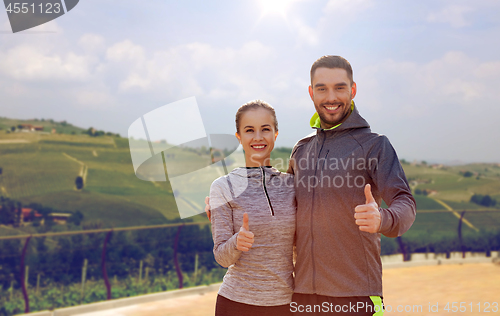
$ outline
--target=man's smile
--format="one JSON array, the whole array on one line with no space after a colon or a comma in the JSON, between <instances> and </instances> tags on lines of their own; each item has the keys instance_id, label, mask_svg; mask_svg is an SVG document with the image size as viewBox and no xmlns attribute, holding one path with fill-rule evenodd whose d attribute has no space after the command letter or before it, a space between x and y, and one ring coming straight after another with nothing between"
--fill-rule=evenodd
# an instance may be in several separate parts
<instances>
[{"instance_id":1,"label":"man's smile","mask_svg":"<svg viewBox=\"0 0 500 316\"><path fill-rule=\"evenodd\" d=\"M341 104L332 105L330 104L327 104L323 105L326 110L327 113L331 113L332 114L337 112L337 111L341 106Z\"/></svg>"}]
</instances>

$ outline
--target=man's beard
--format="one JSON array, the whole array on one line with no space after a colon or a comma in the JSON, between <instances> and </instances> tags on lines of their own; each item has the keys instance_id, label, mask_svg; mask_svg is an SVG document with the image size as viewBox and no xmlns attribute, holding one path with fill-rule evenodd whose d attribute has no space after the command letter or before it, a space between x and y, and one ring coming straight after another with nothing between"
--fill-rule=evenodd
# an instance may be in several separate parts
<instances>
[{"instance_id":1,"label":"man's beard","mask_svg":"<svg viewBox=\"0 0 500 316\"><path fill-rule=\"evenodd\" d=\"M332 127L337 125L344 121L349 114L350 113L350 109L349 104L350 106L351 101L349 100L348 104L339 102L335 103L325 102L320 104L320 108L324 109L325 106L335 106L339 105L339 108L346 112L341 112L342 116L341 118L334 121L329 120L329 115L323 111L319 112L318 113L322 122L332 126Z\"/></svg>"}]
</instances>

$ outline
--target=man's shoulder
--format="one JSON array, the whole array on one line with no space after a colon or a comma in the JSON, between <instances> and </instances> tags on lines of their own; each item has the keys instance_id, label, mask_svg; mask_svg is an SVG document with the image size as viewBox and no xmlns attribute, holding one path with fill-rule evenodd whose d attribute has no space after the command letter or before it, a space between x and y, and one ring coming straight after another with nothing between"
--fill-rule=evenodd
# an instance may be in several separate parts
<instances>
[{"instance_id":1,"label":"man's shoulder","mask_svg":"<svg viewBox=\"0 0 500 316\"><path fill-rule=\"evenodd\" d=\"M360 145L364 147L367 146L371 146L376 145L374 146L385 144L390 144L390 142L387 136L383 134L372 132L370 128L366 128L364 129L359 129L351 131L350 134Z\"/></svg>"},{"instance_id":2,"label":"man's shoulder","mask_svg":"<svg viewBox=\"0 0 500 316\"><path fill-rule=\"evenodd\" d=\"M305 145L315 138L316 134L316 130L308 135L300 139L293 147L291 155L293 156L294 154L297 150Z\"/></svg>"}]
</instances>

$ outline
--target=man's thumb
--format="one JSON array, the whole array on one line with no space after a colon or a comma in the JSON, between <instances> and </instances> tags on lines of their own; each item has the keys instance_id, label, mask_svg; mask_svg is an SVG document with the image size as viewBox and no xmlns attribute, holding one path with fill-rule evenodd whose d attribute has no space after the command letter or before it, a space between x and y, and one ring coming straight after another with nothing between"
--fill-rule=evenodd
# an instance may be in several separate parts
<instances>
[{"instance_id":1,"label":"man's thumb","mask_svg":"<svg viewBox=\"0 0 500 316\"><path fill-rule=\"evenodd\" d=\"M248 214L246 213L244 213L243 218L243 223L242 227L247 231L249 231L249 221Z\"/></svg>"},{"instance_id":2,"label":"man's thumb","mask_svg":"<svg viewBox=\"0 0 500 316\"><path fill-rule=\"evenodd\" d=\"M367 204L375 202L375 200L372 194L371 190L371 186L370 184L366 184L364 190L366 201L365 205L366 204Z\"/></svg>"}]
</instances>

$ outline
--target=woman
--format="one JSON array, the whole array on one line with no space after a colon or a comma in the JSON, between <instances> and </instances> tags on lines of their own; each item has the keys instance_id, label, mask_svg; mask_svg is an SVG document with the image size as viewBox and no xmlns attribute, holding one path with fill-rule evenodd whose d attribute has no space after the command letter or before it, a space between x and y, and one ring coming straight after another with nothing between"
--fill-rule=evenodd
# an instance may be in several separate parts
<instances>
[{"instance_id":1,"label":"woman","mask_svg":"<svg viewBox=\"0 0 500 316\"><path fill-rule=\"evenodd\" d=\"M239 108L236 114L236 135L245 152L246 166L235 169L227 175L219 178L213 182L210 191L210 202L212 231L214 242L214 255L217 262L228 269L218 294L216 309L216 316L235 315L291 315L289 306L293 292L293 246L295 230L295 195L293 183L293 175L282 173L270 166L270 157L278 132L278 125L274 109L265 102L257 100L245 104Z\"/></svg>"}]
</instances>

